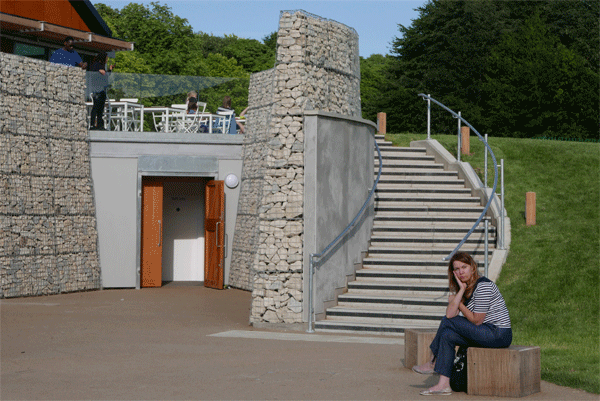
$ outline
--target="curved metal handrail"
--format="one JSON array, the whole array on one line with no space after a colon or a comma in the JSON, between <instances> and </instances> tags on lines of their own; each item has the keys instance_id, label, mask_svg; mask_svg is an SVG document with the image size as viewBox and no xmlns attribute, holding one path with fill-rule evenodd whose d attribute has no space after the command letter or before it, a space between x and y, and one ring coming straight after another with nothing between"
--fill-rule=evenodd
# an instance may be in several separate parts
<instances>
[{"instance_id":1,"label":"curved metal handrail","mask_svg":"<svg viewBox=\"0 0 600 401\"><path fill-rule=\"evenodd\" d=\"M366 209L376 189L380 179L382 171L382 159L381 152L377 143L376 138L374 142L378 154L379 166L378 174L366 200L357 214L354 218L344 230L330 243L319 253L311 253L309 257L309 309L308 333L314 333L314 330L312 326L314 313L313 300L313 280L314 258L319 258L323 256L342 238L351 230Z\"/></svg>"},{"instance_id":2,"label":"curved metal handrail","mask_svg":"<svg viewBox=\"0 0 600 401\"><path fill-rule=\"evenodd\" d=\"M494 170L495 173L493 189L487 203L478 219L470 230L451 253L443 259L445 261L450 259L460 248L466 241L483 219L495 196L498 179L498 169L495 156L491 148L487 142L477 130L466 120L460 115L433 98L431 96L420 93L418 95L435 103L452 114L455 118L459 118L463 122L475 133L488 149L493 160Z\"/></svg>"}]
</instances>

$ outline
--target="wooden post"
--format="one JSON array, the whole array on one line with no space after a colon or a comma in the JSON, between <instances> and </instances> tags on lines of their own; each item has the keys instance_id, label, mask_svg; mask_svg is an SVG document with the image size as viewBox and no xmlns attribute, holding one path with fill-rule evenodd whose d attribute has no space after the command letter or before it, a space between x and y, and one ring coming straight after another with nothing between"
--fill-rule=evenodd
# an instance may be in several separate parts
<instances>
[{"instance_id":1,"label":"wooden post","mask_svg":"<svg viewBox=\"0 0 600 401\"><path fill-rule=\"evenodd\" d=\"M462 127L461 128L461 154L466 155L470 155L470 129L468 126L464 126Z\"/></svg>"},{"instance_id":2,"label":"wooden post","mask_svg":"<svg viewBox=\"0 0 600 401\"><path fill-rule=\"evenodd\" d=\"M381 112L377 114L377 120L378 134L385 134L386 132L386 113L382 112Z\"/></svg>"},{"instance_id":3,"label":"wooden post","mask_svg":"<svg viewBox=\"0 0 600 401\"><path fill-rule=\"evenodd\" d=\"M526 226L536 225L536 192L526 192Z\"/></svg>"}]
</instances>

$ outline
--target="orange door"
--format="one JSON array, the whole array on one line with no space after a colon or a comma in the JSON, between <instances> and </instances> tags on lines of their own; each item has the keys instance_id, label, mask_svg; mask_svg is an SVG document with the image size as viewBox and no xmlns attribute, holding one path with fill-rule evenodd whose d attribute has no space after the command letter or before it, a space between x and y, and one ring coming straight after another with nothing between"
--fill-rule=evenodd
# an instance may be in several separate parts
<instances>
[{"instance_id":1,"label":"orange door","mask_svg":"<svg viewBox=\"0 0 600 401\"><path fill-rule=\"evenodd\" d=\"M213 181L206 183L205 200L205 269L204 286L223 290L224 242L225 235L224 214L225 197L224 192L224 181Z\"/></svg>"},{"instance_id":2,"label":"orange door","mask_svg":"<svg viewBox=\"0 0 600 401\"><path fill-rule=\"evenodd\" d=\"M142 183L142 196L141 261L141 287L160 287L162 283L162 235L163 191L163 182L159 181L146 181Z\"/></svg>"}]
</instances>

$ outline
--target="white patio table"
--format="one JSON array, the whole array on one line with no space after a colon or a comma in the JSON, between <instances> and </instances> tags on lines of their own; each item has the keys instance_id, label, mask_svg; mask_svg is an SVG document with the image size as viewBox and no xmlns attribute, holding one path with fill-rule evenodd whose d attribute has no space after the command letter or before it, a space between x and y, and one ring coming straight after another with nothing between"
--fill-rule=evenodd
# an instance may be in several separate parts
<instances>
[{"instance_id":1,"label":"white patio table","mask_svg":"<svg viewBox=\"0 0 600 401\"><path fill-rule=\"evenodd\" d=\"M111 129L125 131L143 131L143 120L144 108L143 104L134 102L124 101L111 102L109 104L110 125Z\"/></svg>"}]
</instances>

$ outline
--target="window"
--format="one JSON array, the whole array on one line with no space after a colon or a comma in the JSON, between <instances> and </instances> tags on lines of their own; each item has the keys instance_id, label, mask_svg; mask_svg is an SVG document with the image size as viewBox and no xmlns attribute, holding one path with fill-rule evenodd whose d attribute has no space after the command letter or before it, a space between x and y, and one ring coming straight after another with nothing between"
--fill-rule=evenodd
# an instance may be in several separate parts
<instances>
[{"instance_id":1,"label":"window","mask_svg":"<svg viewBox=\"0 0 600 401\"><path fill-rule=\"evenodd\" d=\"M13 53L18 55L35 58L45 60L47 60L46 49L42 47L21 43L14 43L14 48Z\"/></svg>"}]
</instances>

